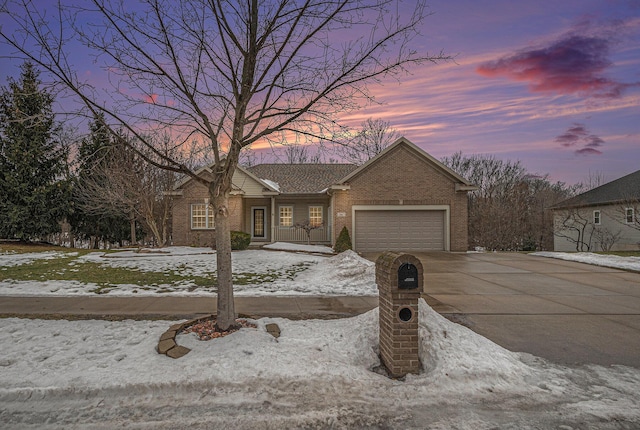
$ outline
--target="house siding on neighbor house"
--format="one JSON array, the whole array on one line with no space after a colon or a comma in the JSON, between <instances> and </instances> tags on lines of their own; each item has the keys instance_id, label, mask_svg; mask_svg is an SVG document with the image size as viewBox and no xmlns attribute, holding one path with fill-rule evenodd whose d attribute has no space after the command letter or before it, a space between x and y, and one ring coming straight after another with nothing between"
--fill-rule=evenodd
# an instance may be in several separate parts
<instances>
[{"instance_id":1,"label":"house siding on neighbor house","mask_svg":"<svg viewBox=\"0 0 640 430\"><path fill-rule=\"evenodd\" d=\"M608 250L615 251L636 250L640 249L640 170L635 172L554 205L551 209L554 215L554 251L599 251Z\"/></svg>"},{"instance_id":2,"label":"house siding on neighbor house","mask_svg":"<svg viewBox=\"0 0 640 430\"><path fill-rule=\"evenodd\" d=\"M431 250L454 251L466 251L468 246L467 231L467 193L473 186L406 139L402 138L362 166L332 164L286 165L260 165L248 168L238 168L234 177L230 208L231 229L250 233L254 244L281 241L333 245L343 227L348 229L356 251L426 251ZM186 180L177 186L174 192L173 227L173 244L180 245L215 246L214 230L197 228L192 225L190 207L194 204L204 204L209 194L205 186L192 180ZM304 230L296 227L297 222L317 224L308 237ZM205 168L201 175L208 174Z\"/></svg>"},{"instance_id":3,"label":"house siding on neighbor house","mask_svg":"<svg viewBox=\"0 0 640 430\"><path fill-rule=\"evenodd\" d=\"M618 205L599 205L587 207L561 210L556 210L554 216L554 224L556 231L554 238L554 250L559 252L590 251L594 252L607 250L616 251L628 251L640 249L640 230L635 227L633 223L627 222L627 209L631 209L635 220L638 215L635 205L616 204ZM574 222L575 228L562 228L564 221L569 214L583 220L586 228L582 229L582 225ZM578 233L577 229L581 229L585 246L581 250L578 242Z\"/></svg>"}]
</instances>

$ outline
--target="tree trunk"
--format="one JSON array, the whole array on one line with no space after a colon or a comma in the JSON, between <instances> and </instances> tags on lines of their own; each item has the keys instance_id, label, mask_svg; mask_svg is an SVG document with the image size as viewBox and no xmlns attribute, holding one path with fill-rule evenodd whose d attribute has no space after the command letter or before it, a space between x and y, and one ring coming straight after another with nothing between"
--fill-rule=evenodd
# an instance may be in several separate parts
<instances>
[{"instance_id":1,"label":"tree trunk","mask_svg":"<svg viewBox=\"0 0 640 430\"><path fill-rule=\"evenodd\" d=\"M163 235L160 231L157 224L153 218L151 218L146 221L147 226L151 232L155 242L159 247L163 247L165 243L164 240Z\"/></svg>"},{"instance_id":2,"label":"tree trunk","mask_svg":"<svg viewBox=\"0 0 640 430\"><path fill-rule=\"evenodd\" d=\"M218 296L217 305L217 325L220 330L228 330L236 325L236 319L233 290L232 275L232 263L230 233L229 212L228 200L229 196L229 192L221 192L213 201L215 212L215 235L216 239L217 279Z\"/></svg>"},{"instance_id":3,"label":"tree trunk","mask_svg":"<svg viewBox=\"0 0 640 430\"><path fill-rule=\"evenodd\" d=\"M132 246L136 244L136 231L135 216L133 212L132 212L130 216L130 226L131 244Z\"/></svg>"}]
</instances>

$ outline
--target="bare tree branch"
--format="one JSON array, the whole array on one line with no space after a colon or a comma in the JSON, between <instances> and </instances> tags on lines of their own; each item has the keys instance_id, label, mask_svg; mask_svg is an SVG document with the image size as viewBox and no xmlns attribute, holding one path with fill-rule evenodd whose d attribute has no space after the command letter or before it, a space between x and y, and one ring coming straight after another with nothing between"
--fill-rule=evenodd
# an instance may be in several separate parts
<instances>
[{"instance_id":1,"label":"bare tree branch","mask_svg":"<svg viewBox=\"0 0 640 430\"><path fill-rule=\"evenodd\" d=\"M414 3L406 15L398 16L396 10L397 0L286 0L229 2L221 0L143 0L135 4L121 0L90 0L91 6L73 6L70 0L61 0L56 7L41 7L25 0L9 0L0 13L3 20L18 28L16 32L0 28L0 40L14 47L21 57L29 58L72 93L91 119L102 113L113 134L125 129L140 146L131 146L137 155L152 165L189 176L207 186L216 215L216 240L218 264L218 324L226 328L235 323L232 291L228 198L241 150L258 141L283 141L290 131L318 139L332 138L339 125L338 116L374 99L367 85L407 73L409 66L451 59L442 53L432 55L419 53L412 44L427 13L423 0ZM213 178L204 181L190 166L167 155L149 137L162 130L184 146L196 139L207 145L212 159ZM79 77L69 53L78 40L94 53L94 60L109 77L112 89L98 89Z\"/></svg>"}]
</instances>

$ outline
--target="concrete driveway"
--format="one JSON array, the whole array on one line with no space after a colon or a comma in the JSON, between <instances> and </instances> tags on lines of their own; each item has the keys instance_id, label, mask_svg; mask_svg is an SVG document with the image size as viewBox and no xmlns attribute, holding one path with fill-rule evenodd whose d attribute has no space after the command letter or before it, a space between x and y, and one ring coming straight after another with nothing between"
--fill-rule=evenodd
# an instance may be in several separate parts
<instances>
[{"instance_id":1,"label":"concrete driveway","mask_svg":"<svg viewBox=\"0 0 640 430\"><path fill-rule=\"evenodd\" d=\"M605 365L617 364L640 367L640 274L578 263L514 253L457 254L453 253L419 253L415 255L423 262L425 277L424 291L427 302L437 311L512 351L527 352L563 364L576 364L591 363ZM375 255L365 255L373 259Z\"/></svg>"}]
</instances>

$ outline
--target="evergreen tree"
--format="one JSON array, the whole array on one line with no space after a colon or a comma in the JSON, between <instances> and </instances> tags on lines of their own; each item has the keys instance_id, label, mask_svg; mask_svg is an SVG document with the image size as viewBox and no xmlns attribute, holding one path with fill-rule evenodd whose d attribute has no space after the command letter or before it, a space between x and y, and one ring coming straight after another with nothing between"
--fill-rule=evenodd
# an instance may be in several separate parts
<instances>
[{"instance_id":1,"label":"evergreen tree","mask_svg":"<svg viewBox=\"0 0 640 430\"><path fill-rule=\"evenodd\" d=\"M334 251L337 253L341 253L347 250L352 250L352 244L348 229L345 225L340 232L338 237L334 246Z\"/></svg>"},{"instance_id":2,"label":"evergreen tree","mask_svg":"<svg viewBox=\"0 0 640 430\"><path fill-rule=\"evenodd\" d=\"M0 89L0 237L24 240L43 239L48 235L60 231L60 223L66 216L69 208L68 151L59 140L58 133L60 126L56 122L52 107L54 99L50 92L40 87L39 73L31 63L27 62L21 66L21 74L17 83L13 78L8 78L9 86Z\"/></svg>"},{"instance_id":3,"label":"evergreen tree","mask_svg":"<svg viewBox=\"0 0 640 430\"><path fill-rule=\"evenodd\" d=\"M116 207L110 209L102 205L93 205L87 198L86 186L90 183L92 187L100 186L109 187L109 180L104 176L108 170L104 168L114 161L112 139L104 120L104 116L100 115L90 125L90 135L81 141L78 151L78 159L79 165L75 181L73 197L75 211L70 221L74 232L80 238L90 240L92 247L97 247L100 241L107 243L121 242L130 238L130 219L126 216Z\"/></svg>"}]
</instances>

